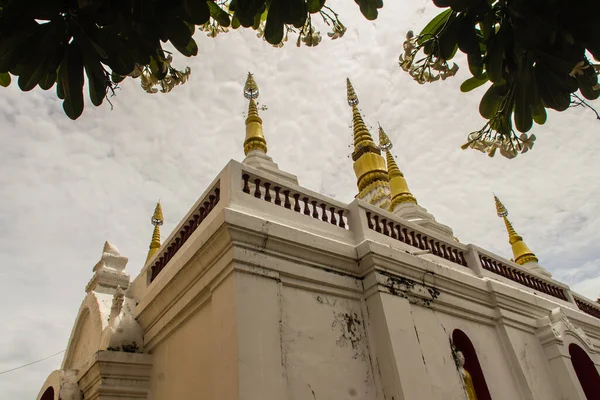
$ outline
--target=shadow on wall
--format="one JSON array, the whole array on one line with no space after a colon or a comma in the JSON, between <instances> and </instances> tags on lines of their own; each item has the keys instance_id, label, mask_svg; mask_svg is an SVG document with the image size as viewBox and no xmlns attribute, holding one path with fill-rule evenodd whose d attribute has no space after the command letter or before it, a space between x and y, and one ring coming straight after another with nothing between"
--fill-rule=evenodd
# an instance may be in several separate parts
<instances>
[{"instance_id":1,"label":"shadow on wall","mask_svg":"<svg viewBox=\"0 0 600 400\"><path fill-rule=\"evenodd\" d=\"M491 396L487 386L486 381L477 356L476 352L472 343L466 334L462 331L458 329L455 329L452 334L452 341L457 350L463 353L465 360L464 369L470 373L477 398L477 400L491 400Z\"/></svg>"},{"instance_id":2,"label":"shadow on wall","mask_svg":"<svg viewBox=\"0 0 600 400\"><path fill-rule=\"evenodd\" d=\"M588 400L596 400L600 395L600 377L593 362L584 350L577 345L573 343L569 345L569 352L572 364L582 388Z\"/></svg>"}]
</instances>

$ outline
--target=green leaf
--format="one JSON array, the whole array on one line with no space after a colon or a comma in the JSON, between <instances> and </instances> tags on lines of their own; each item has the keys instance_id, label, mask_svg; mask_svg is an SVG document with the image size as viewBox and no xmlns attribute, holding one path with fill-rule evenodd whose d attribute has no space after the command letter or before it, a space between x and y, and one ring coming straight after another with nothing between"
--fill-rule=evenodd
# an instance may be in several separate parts
<instances>
[{"instance_id":1,"label":"green leaf","mask_svg":"<svg viewBox=\"0 0 600 400\"><path fill-rule=\"evenodd\" d=\"M531 83L531 106L532 116L534 120L537 124L542 125L546 122L547 116L546 110L543 104L537 85L537 81L534 76L532 76Z\"/></svg>"},{"instance_id":2,"label":"green leaf","mask_svg":"<svg viewBox=\"0 0 600 400\"><path fill-rule=\"evenodd\" d=\"M265 27L264 36L268 43L275 45L279 44L282 41L284 32L284 25L283 21L281 17L281 1L273 1L269 7Z\"/></svg>"},{"instance_id":3,"label":"green leaf","mask_svg":"<svg viewBox=\"0 0 600 400\"><path fill-rule=\"evenodd\" d=\"M583 70L583 75L576 75L576 80L579 86L579 90L584 97L589 100L597 100L600 96L600 90L594 90L593 87L598 84L598 76L594 71L593 67L587 63L588 67Z\"/></svg>"},{"instance_id":4,"label":"green leaf","mask_svg":"<svg viewBox=\"0 0 600 400\"><path fill-rule=\"evenodd\" d=\"M444 59L448 60L452 59L456 52L458 48L458 43L460 24L460 20L455 14L451 14L444 29L440 32L439 39L439 56Z\"/></svg>"},{"instance_id":5,"label":"green leaf","mask_svg":"<svg viewBox=\"0 0 600 400\"><path fill-rule=\"evenodd\" d=\"M316 13L320 11L324 5L325 4L325 0L307 0L306 4L308 13Z\"/></svg>"},{"instance_id":6,"label":"green leaf","mask_svg":"<svg viewBox=\"0 0 600 400\"><path fill-rule=\"evenodd\" d=\"M100 106L106 96L107 80L106 74L99 59L88 55L84 54L83 62L87 78L89 94L91 102L96 106Z\"/></svg>"},{"instance_id":7,"label":"green leaf","mask_svg":"<svg viewBox=\"0 0 600 400\"><path fill-rule=\"evenodd\" d=\"M187 57L196 56L198 53L198 48L197 44L193 38L190 38L188 42L185 46L182 47L173 43L177 50L182 54Z\"/></svg>"},{"instance_id":8,"label":"green leaf","mask_svg":"<svg viewBox=\"0 0 600 400\"><path fill-rule=\"evenodd\" d=\"M0 86L7 87L10 85L11 81L11 77L9 73L7 72L2 72L4 73L0 73Z\"/></svg>"},{"instance_id":9,"label":"green leaf","mask_svg":"<svg viewBox=\"0 0 600 400\"><path fill-rule=\"evenodd\" d=\"M209 7L210 11L210 16L219 23L222 27L229 27L231 23L229 14L224 10L212 1L208 0L207 3Z\"/></svg>"},{"instance_id":10,"label":"green leaf","mask_svg":"<svg viewBox=\"0 0 600 400\"><path fill-rule=\"evenodd\" d=\"M183 0L181 5L184 12L182 17L187 21L197 25L201 25L209 21L211 13L209 9L209 3L214 5L214 1L198 0Z\"/></svg>"},{"instance_id":11,"label":"green leaf","mask_svg":"<svg viewBox=\"0 0 600 400\"><path fill-rule=\"evenodd\" d=\"M383 7L383 0L354 0L359 5L361 13L369 20L375 20L378 15L378 9Z\"/></svg>"},{"instance_id":12,"label":"green leaf","mask_svg":"<svg viewBox=\"0 0 600 400\"><path fill-rule=\"evenodd\" d=\"M558 111L564 111L570 106L570 92L564 90L564 89L554 74L542 65L542 64L537 63L534 69L534 78L540 94L541 99L546 107L554 109Z\"/></svg>"},{"instance_id":13,"label":"green leaf","mask_svg":"<svg viewBox=\"0 0 600 400\"><path fill-rule=\"evenodd\" d=\"M234 15L232 18L231 25L233 29L238 29L241 25L239 19Z\"/></svg>"},{"instance_id":14,"label":"green leaf","mask_svg":"<svg viewBox=\"0 0 600 400\"><path fill-rule=\"evenodd\" d=\"M517 81L515 88L514 122L517 130L523 133L528 132L531 128L533 124L533 118L530 104L528 80L522 78Z\"/></svg>"},{"instance_id":15,"label":"green leaf","mask_svg":"<svg viewBox=\"0 0 600 400\"><path fill-rule=\"evenodd\" d=\"M102 48L106 50L108 57L109 58L103 62L106 64L116 73L123 76L127 75L133 71L135 64L133 57L129 48L119 36L106 29L102 29L98 33L97 39Z\"/></svg>"},{"instance_id":16,"label":"green leaf","mask_svg":"<svg viewBox=\"0 0 600 400\"><path fill-rule=\"evenodd\" d=\"M291 24L297 28L301 28L304 25L308 15L305 0L276 0L281 2L280 11L282 20L284 24Z\"/></svg>"},{"instance_id":17,"label":"green leaf","mask_svg":"<svg viewBox=\"0 0 600 400\"><path fill-rule=\"evenodd\" d=\"M56 70L51 71L47 72L42 77L39 82L39 87L43 90L49 90L53 86L56 81L57 75Z\"/></svg>"},{"instance_id":18,"label":"green leaf","mask_svg":"<svg viewBox=\"0 0 600 400\"><path fill-rule=\"evenodd\" d=\"M498 94L495 86L491 85L482 98L479 107L479 111L481 116L487 119L491 119L496 113L498 109L502 97Z\"/></svg>"},{"instance_id":19,"label":"green leaf","mask_svg":"<svg viewBox=\"0 0 600 400\"><path fill-rule=\"evenodd\" d=\"M437 35L453 12L451 9L448 9L439 14L431 20L419 34L418 43L420 46L424 42L429 39L433 36Z\"/></svg>"},{"instance_id":20,"label":"green leaf","mask_svg":"<svg viewBox=\"0 0 600 400\"><path fill-rule=\"evenodd\" d=\"M478 30L476 30L474 25L475 21L471 18L461 18L460 25L458 43L460 50L466 54L480 54L480 44L481 38Z\"/></svg>"},{"instance_id":21,"label":"green leaf","mask_svg":"<svg viewBox=\"0 0 600 400\"><path fill-rule=\"evenodd\" d=\"M265 6L265 0L237 0L235 4L235 15L240 22L241 26L246 27L252 27L255 23L255 18L257 14L262 14Z\"/></svg>"},{"instance_id":22,"label":"green leaf","mask_svg":"<svg viewBox=\"0 0 600 400\"><path fill-rule=\"evenodd\" d=\"M461 92L469 92L481 86L487 82L489 81L486 74L484 73L481 77L477 77L475 76L468 79L461 84L460 88Z\"/></svg>"},{"instance_id":23,"label":"green leaf","mask_svg":"<svg viewBox=\"0 0 600 400\"><path fill-rule=\"evenodd\" d=\"M471 73L475 76L480 76L484 73L483 70L483 60L481 56L481 54L477 53L473 54L468 54L467 57L469 69Z\"/></svg>"},{"instance_id":24,"label":"green leaf","mask_svg":"<svg viewBox=\"0 0 600 400\"><path fill-rule=\"evenodd\" d=\"M78 43L75 40L70 43L60 68L64 90L65 98L63 102L63 109L69 118L76 120L82 113L84 108L83 89L84 80L83 77L83 61Z\"/></svg>"},{"instance_id":25,"label":"green leaf","mask_svg":"<svg viewBox=\"0 0 600 400\"><path fill-rule=\"evenodd\" d=\"M189 44L191 37L189 30L183 21L177 17L173 15L167 15L162 21L162 28L166 36L176 48L181 52L180 48L185 49L188 44ZM188 53L183 55L185 55L189 57Z\"/></svg>"},{"instance_id":26,"label":"green leaf","mask_svg":"<svg viewBox=\"0 0 600 400\"><path fill-rule=\"evenodd\" d=\"M505 82L503 74L504 66L504 36L499 33L492 40L492 44L488 47L488 51L484 61L487 75L492 82L497 85L501 85Z\"/></svg>"},{"instance_id":27,"label":"green leaf","mask_svg":"<svg viewBox=\"0 0 600 400\"><path fill-rule=\"evenodd\" d=\"M23 70L18 79L18 84L21 90L26 92L32 90L38 83L45 73L44 57L43 53L38 53L40 59L36 58L32 59L24 66Z\"/></svg>"}]
</instances>

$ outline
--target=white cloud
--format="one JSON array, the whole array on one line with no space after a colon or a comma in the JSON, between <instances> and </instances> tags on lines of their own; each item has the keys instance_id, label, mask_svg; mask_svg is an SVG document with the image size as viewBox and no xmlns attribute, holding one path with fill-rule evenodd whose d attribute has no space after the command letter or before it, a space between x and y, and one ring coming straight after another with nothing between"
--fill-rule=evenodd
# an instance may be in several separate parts
<instances>
[{"instance_id":1,"label":"white cloud","mask_svg":"<svg viewBox=\"0 0 600 400\"><path fill-rule=\"evenodd\" d=\"M375 127L379 120L393 140L398 161L417 200L442 222L452 226L461 241L474 243L510 258L510 249L502 221L495 214L492 192L497 192L509 210L511 220L545 267L591 299L599 294L600 188L598 181L600 143L596 140L599 124L590 113L580 109L550 114L548 125L532 129L538 138L534 151L510 161L459 149L467 133L484 125L476 109L482 90L464 96L457 88L468 75L464 62L457 78L421 87L397 66L406 30L420 28L439 11L429 2L387 2L375 23L364 20L354 2L339 2L339 10L349 30L344 38L332 42L325 38L317 48L296 48L292 41L282 49L273 49L250 31L234 32L211 39L198 35L200 54L192 59L176 58L176 66L192 66L192 80L167 95L148 95L129 80L112 100L115 108L87 106L81 119L70 122L53 94L37 90L22 94L14 83L0 96L0 224L0 252L3 256L0 272L0 313L5 321L0 338L0 370L12 368L63 349L104 241L111 240L130 260L127 271L135 277L145 258L152 230L149 220L156 200L161 199L166 218L162 236L166 236L229 159L242 159L245 101L241 92L247 71L253 71L261 90L260 101L270 109L261 113L270 153L281 168L297 175L304 186L350 203L357 191L349 153L351 113L345 98L345 77L352 78L367 123ZM8 399L32 399L50 371L60 365L60 356L31 367L0 376L0 390Z\"/></svg>"}]
</instances>

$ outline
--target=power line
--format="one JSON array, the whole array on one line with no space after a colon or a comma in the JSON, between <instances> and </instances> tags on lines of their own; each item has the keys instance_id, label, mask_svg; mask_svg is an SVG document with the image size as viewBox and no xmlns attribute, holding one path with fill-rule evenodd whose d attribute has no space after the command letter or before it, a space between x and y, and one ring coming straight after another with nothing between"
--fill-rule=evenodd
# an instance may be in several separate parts
<instances>
[{"instance_id":1,"label":"power line","mask_svg":"<svg viewBox=\"0 0 600 400\"><path fill-rule=\"evenodd\" d=\"M63 353L67 350L63 350L59 352L58 352L44 358L26 364L18 367L7 370L0 372L0 375L10 372L29 366L40 362L55 356L59 354Z\"/></svg>"}]
</instances>

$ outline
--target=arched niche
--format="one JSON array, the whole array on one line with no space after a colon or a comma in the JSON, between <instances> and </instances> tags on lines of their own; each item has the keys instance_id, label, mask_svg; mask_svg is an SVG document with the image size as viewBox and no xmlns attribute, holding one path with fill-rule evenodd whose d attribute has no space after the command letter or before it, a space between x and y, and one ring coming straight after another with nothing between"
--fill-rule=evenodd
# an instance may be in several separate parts
<instances>
[{"instance_id":1,"label":"arched niche","mask_svg":"<svg viewBox=\"0 0 600 400\"><path fill-rule=\"evenodd\" d=\"M55 391L53 387L48 387L44 392L40 398L40 400L55 400Z\"/></svg>"},{"instance_id":2,"label":"arched niche","mask_svg":"<svg viewBox=\"0 0 600 400\"><path fill-rule=\"evenodd\" d=\"M455 346L456 350L462 352L465 358L465 363L464 367L471 375L473 382L473 384L478 400L491 400L491 396L480 364L474 347L471 341L465 333L459 329L455 329L452 334L452 344Z\"/></svg>"},{"instance_id":3,"label":"arched niche","mask_svg":"<svg viewBox=\"0 0 600 400\"><path fill-rule=\"evenodd\" d=\"M577 400L597 399L600 389L596 390L595 397L589 397L580 380L575 366L586 365L586 371L591 372L589 368L593 368L597 374L598 367L597 362L598 355L592 341L581 328L574 325L561 308L557 307L549 315L538 320L537 336L543 348L555 380L559 387L562 398ZM572 350L576 355L573 361Z\"/></svg>"},{"instance_id":4,"label":"arched niche","mask_svg":"<svg viewBox=\"0 0 600 400\"><path fill-rule=\"evenodd\" d=\"M594 363L584 349L572 342L568 347L572 365L583 391L587 398L587 400L592 400L597 399L600 395L600 377Z\"/></svg>"}]
</instances>

